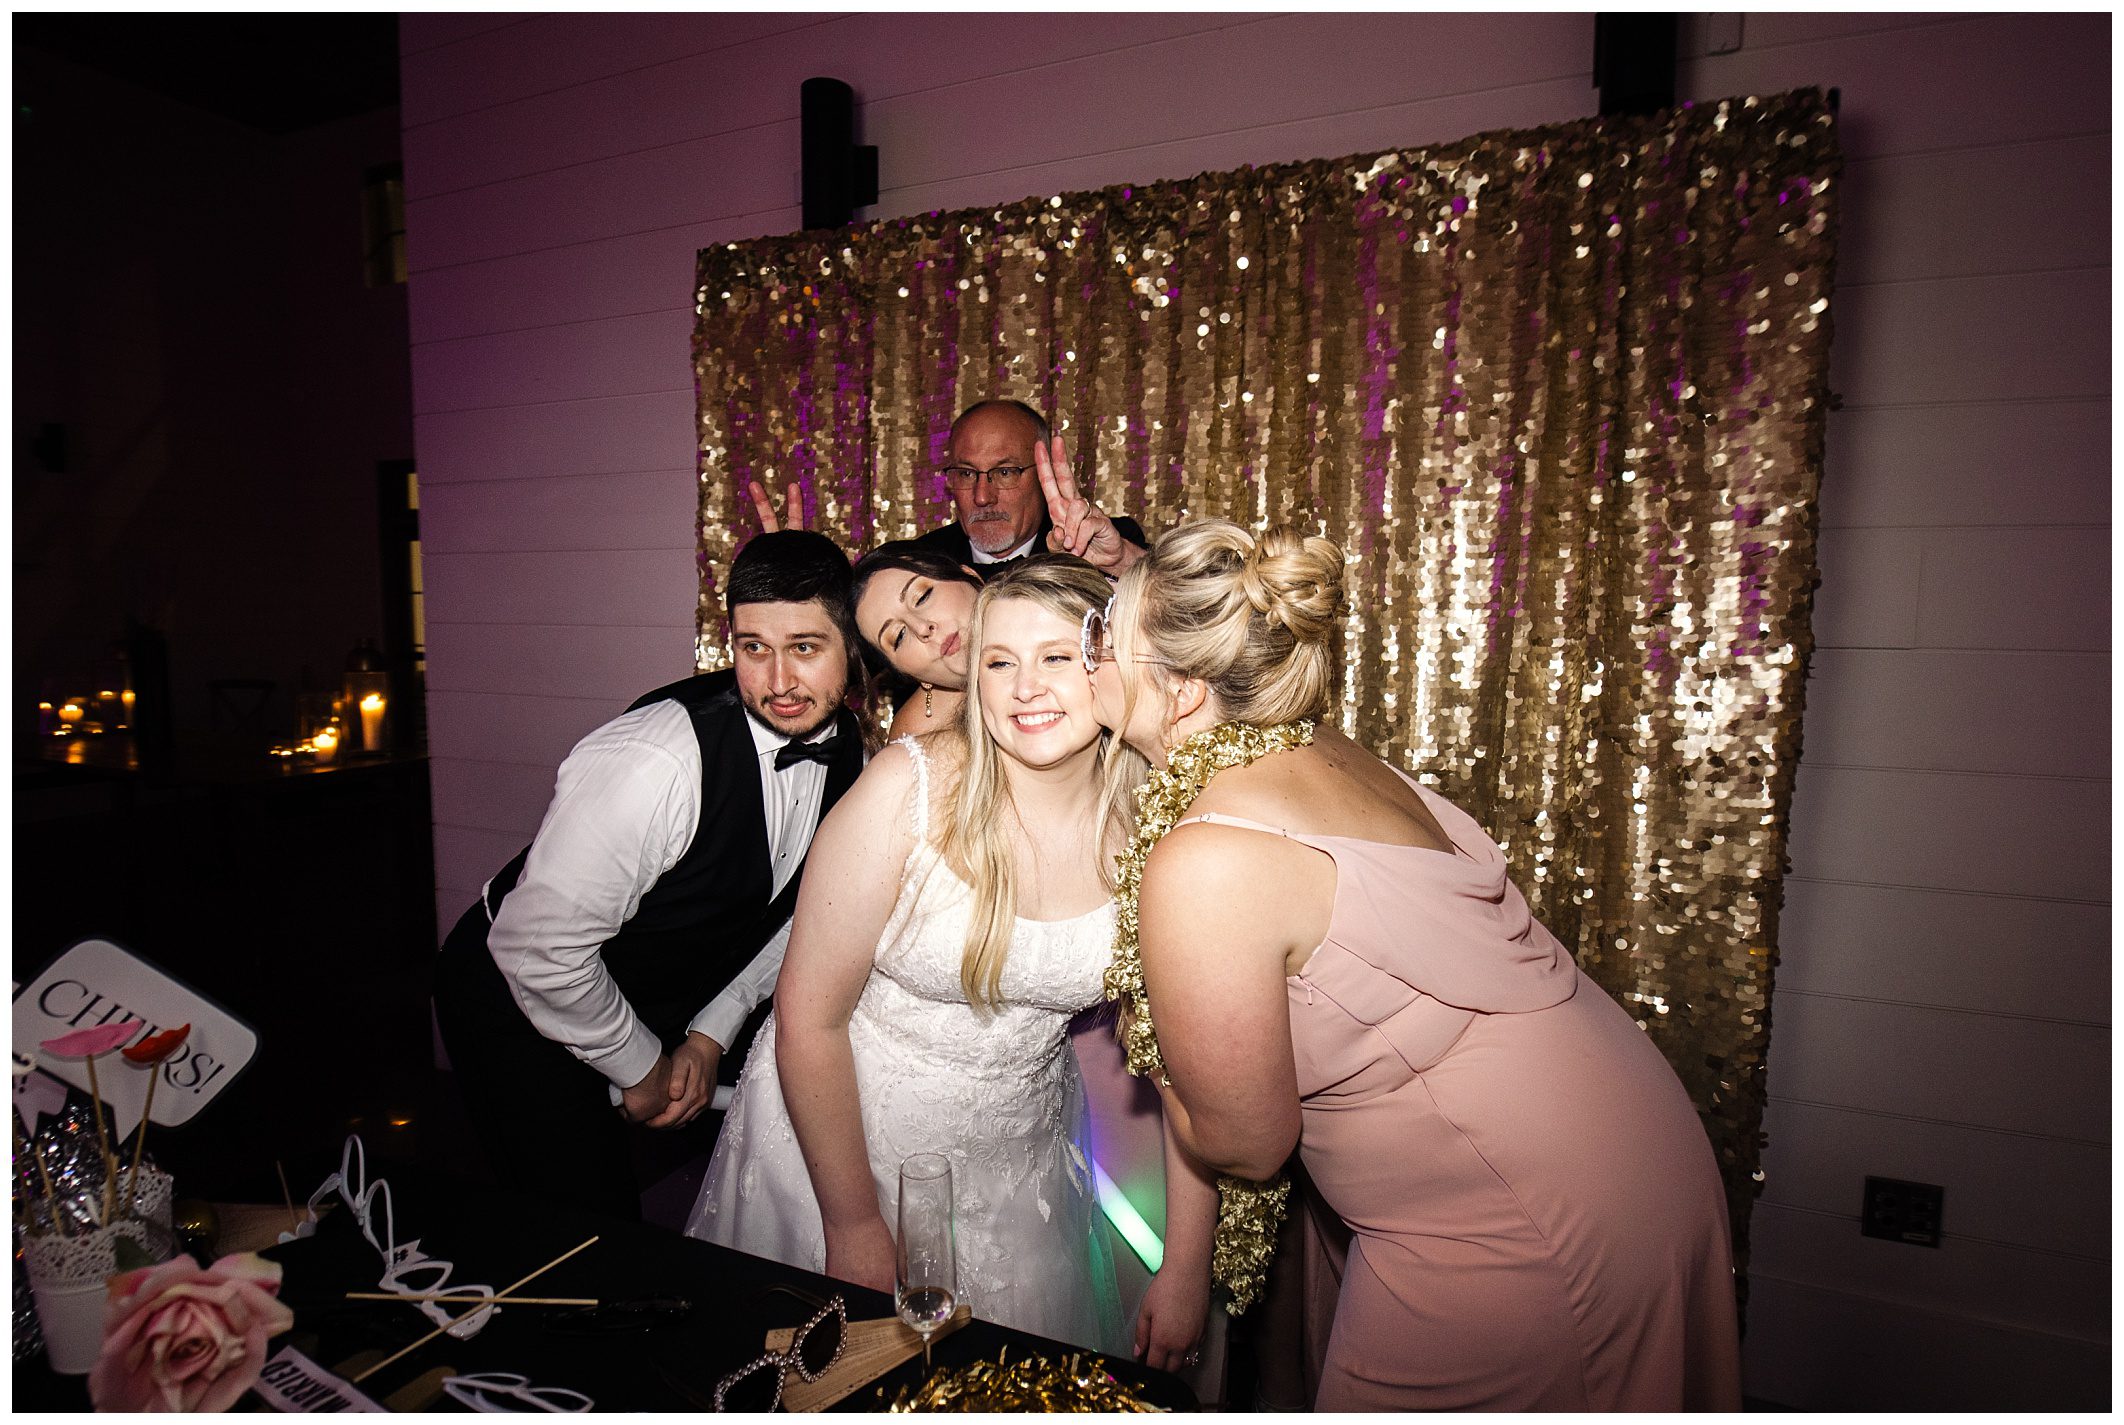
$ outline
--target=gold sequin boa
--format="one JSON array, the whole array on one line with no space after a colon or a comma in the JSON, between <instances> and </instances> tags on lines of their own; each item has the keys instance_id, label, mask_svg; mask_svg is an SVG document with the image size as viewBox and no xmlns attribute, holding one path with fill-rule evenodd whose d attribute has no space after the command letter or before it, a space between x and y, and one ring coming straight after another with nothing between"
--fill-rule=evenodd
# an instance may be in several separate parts
<instances>
[{"instance_id":1,"label":"gold sequin boa","mask_svg":"<svg viewBox=\"0 0 2124 1425\"><path fill-rule=\"evenodd\" d=\"M1191 736L1168 752L1165 768L1152 774L1138 793L1137 825L1129 846L1117 859L1115 955L1103 978L1106 998L1122 1001L1122 1041L1130 1073L1168 1084L1144 985L1138 938L1138 900L1143 869L1153 848L1168 833L1218 772L1312 742L1314 724L1310 719L1267 727L1227 722ZM1261 1294L1291 1188L1287 1175L1280 1175L1265 1184L1225 1175L1219 1179L1219 1209L1212 1254L1212 1274L1230 1293L1227 1309L1233 1316L1244 1312Z\"/></svg>"},{"instance_id":2,"label":"gold sequin boa","mask_svg":"<svg viewBox=\"0 0 2124 1425\"><path fill-rule=\"evenodd\" d=\"M1060 1363L1038 1355L1010 1363L1006 1345L993 1362L979 1361L960 1367L940 1367L920 1387L902 1387L886 1413L1165 1413L1162 1408L1143 1401L1136 1388L1120 1381L1096 1362L1074 1352Z\"/></svg>"}]
</instances>

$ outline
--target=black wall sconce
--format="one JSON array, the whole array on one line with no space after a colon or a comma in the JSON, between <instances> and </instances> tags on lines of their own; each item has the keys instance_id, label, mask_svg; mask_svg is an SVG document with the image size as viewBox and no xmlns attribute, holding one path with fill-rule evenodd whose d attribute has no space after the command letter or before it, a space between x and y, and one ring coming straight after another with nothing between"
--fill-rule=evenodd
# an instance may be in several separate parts
<instances>
[{"instance_id":1,"label":"black wall sconce","mask_svg":"<svg viewBox=\"0 0 2124 1425\"><path fill-rule=\"evenodd\" d=\"M877 202L878 194L878 148L855 144L855 103L852 87L840 80L814 76L801 85L802 220L804 229L835 228L849 224L856 208Z\"/></svg>"},{"instance_id":2,"label":"black wall sconce","mask_svg":"<svg viewBox=\"0 0 2124 1425\"><path fill-rule=\"evenodd\" d=\"M1637 12L1603 12L1595 15L1593 83L1600 93L1599 116L1648 115L1674 106L1676 91L1679 15Z\"/></svg>"}]
</instances>

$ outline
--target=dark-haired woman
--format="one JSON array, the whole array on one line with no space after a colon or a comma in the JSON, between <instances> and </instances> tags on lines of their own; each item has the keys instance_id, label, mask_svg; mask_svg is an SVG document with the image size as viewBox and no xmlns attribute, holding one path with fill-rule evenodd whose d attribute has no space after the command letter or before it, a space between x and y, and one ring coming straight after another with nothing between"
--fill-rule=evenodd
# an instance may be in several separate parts
<instances>
[{"instance_id":1,"label":"dark-haired woman","mask_svg":"<svg viewBox=\"0 0 2124 1425\"><path fill-rule=\"evenodd\" d=\"M971 653L966 642L982 580L971 568L912 541L894 541L878 547L857 562L852 593L858 631L873 668L881 664L896 710L889 736L918 735L958 724L968 683Z\"/></svg>"}]
</instances>

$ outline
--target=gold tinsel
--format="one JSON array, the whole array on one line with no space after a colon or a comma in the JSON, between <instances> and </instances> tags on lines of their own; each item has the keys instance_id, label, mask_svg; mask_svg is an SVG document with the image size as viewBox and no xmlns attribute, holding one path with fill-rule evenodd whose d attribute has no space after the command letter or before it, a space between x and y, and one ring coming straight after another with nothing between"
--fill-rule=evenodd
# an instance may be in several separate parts
<instances>
[{"instance_id":1,"label":"gold tinsel","mask_svg":"<svg viewBox=\"0 0 2124 1425\"><path fill-rule=\"evenodd\" d=\"M1138 908L1141 879L1149 855L1218 772L1312 742L1313 722L1304 720L1268 727L1226 722L1189 737L1168 752L1164 769L1153 772L1137 793L1137 822L1130 844L1117 858L1115 954L1104 978L1105 997L1122 1002L1120 1031L1130 1073L1169 1083L1158 1045L1143 979L1138 936ZM1219 1208L1212 1253L1212 1276L1228 1289L1227 1311L1242 1314L1262 1292L1291 1187L1285 1174L1263 1184L1227 1175L1219 1177Z\"/></svg>"},{"instance_id":2,"label":"gold tinsel","mask_svg":"<svg viewBox=\"0 0 2124 1425\"><path fill-rule=\"evenodd\" d=\"M994 1362L982 1361L961 1367L939 1368L920 1387L902 1388L887 1413L945 1412L954 1413L1100 1412L1129 1413L1164 1413L1161 1408L1144 1402L1133 1390L1106 1371L1097 1361L1075 1354L1058 1363L1038 1355L1008 1363L1006 1346Z\"/></svg>"}]
</instances>

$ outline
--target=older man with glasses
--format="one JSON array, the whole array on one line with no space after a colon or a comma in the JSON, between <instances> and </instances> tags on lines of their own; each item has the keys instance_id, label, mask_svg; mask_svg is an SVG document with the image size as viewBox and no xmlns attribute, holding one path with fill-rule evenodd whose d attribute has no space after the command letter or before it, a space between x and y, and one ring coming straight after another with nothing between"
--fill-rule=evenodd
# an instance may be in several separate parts
<instances>
[{"instance_id":1,"label":"older man with glasses","mask_svg":"<svg viewBox=\"0 0 2124 1425\"><path fill-rule=\"evenodd\" d=\"M1051 549L1078 554L1116 577L1143 555L1147 542L1139 525L1128 517L1111 518L1080 494L1060 439L1051 439L1046 420L1022 401L995 399L975 403L959 415L951 430L944 473L959 515L957 523L932 531L915 541L969 565L984 576L1033 553Z\"/></svg>"},{"instance_id":2,"label":"older man with glasses","mask_svg":"<svg viewBox=\"0 0 2124 1425\"><path fill-rule=\"evenodd\" d=\"M919 537L913 543L939 552L986 578L1034 553L1054 551L1077 554L1115 579L1145 554L1148 541L1136 520L1109 516L1081 493L1060 437L1052 437L1046 420L1028 404L1014 399L988 399L969 406L953 422L942 472L959 516L957 521ZM778 518L764 487L755 481L748 487L765 530L800 526L801 521ZM785 515L802 509L797 487L790 485Z\"/></svg>"}]
</instances>

